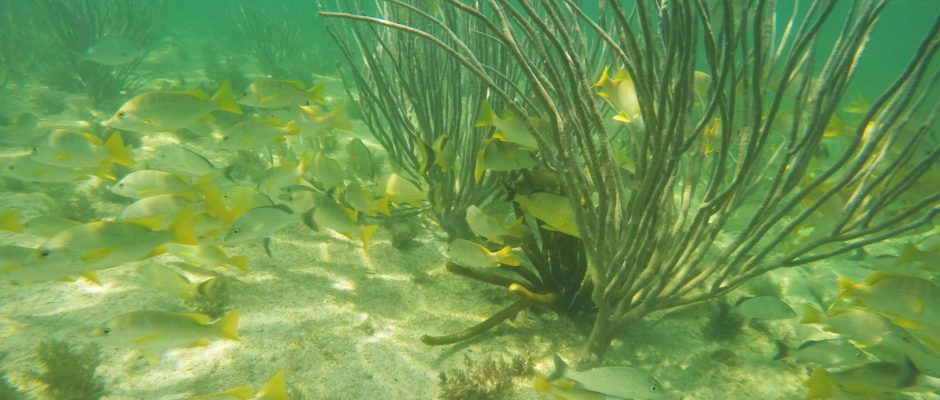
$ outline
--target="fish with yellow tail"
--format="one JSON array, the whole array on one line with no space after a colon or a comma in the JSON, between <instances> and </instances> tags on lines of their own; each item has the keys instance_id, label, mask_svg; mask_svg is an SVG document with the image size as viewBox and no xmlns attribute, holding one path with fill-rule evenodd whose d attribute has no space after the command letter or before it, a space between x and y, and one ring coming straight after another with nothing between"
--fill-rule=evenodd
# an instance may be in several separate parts
<instances>
[{"instance_id":1,"label":"fish with yellow tail","mask_svg":"<svg viewBox=\"0 0 940 400\"><path fill-rule=\"evenodd\" d=\"M886 393L896 393L900 392L919 393L934 391L940 388L940 379L924 376L908 358L903 363L883 362L873 362L858 366L830 372L822 369L816 369L804 386L809 389L811 394L810 398L826 399L839 398L843 395L856 395L873 396ZM876 397L862 397L866 398L878 398Z\"/></svg>"},{"instance_id":2,"label":"fish with yellow tail","mask_svg":"<svg viewBox=\"0 0 940 400\"><path fill-rule=\"evenodd\" d=\"M497 267L501 265L514 266L518 266L522 263L513 252L511 246L506 246L497 251L491 251L481 244L472 242L464 239L456 239L449 244L448 251L448 256L453 263L467 267L486 268Z\"/></svg>"},{"instance_id":3,"label":"fish with yellow tail","mask_svg":"<svg viewBox=\"0 0 940 400\"><path fill-rule=\"evenodd\" d=\"M287 108L296 105L305 105L311 103L324 103L323 93L325 86L321 83L307 89L302 82L269 78L262 78L252 82L237 96L236 103L251 107L269 109Z\"/></svg>"},{"instance_id":4,"label":"fish with yellow tail","mask_svg":"<svg viewBox=\"0 0 940 400\"><path fill-rule=\"evenodd\" d=\"M200 347L208 345L210 340L225 339L239 341L238 324L239 310L235 309L214 322L207 315L196 313L179 313L155 310L142 310L134 311L117 316L99 326L91 332L91 337L113 346L139 349L150 361L155 361L158 354L170 349L181 348Z\"/></svg>"},{"instance_id":5,"label":"fish with yellow tail","mask_svg":"<svg viewBox=\"0 0 940 400\"><path fill-rule=\"evenodd\" d=\"M940 331L940 286L924 278L902 275L891 274L879 271L872 274L867 278L864 284L857 284L843 277L839 280L839 285L842 292L840 299L850 298L853 305L867 308L885 314L897 324L909 329L935 332Z\"/></svg>"},{"instance_id":6,"label":"fish with yellow tail","mask_svg":"<svg viewBox=\"0 0 940 400\"><path fill-rule=\"evenodd\" d=\"M371 237L377 229L378 225L368 224L362 224L360 220L358 211L341 205L330 198L325 196L318 196L315 201L315 205L312 211L305 214L304 221L308 226L315 230L320 231L325 228L335 231L350 240L358 239L362 242L364 251L368 255L369 242Z\"/></svg>"},{"instance_id":7,"label":"fish with yellow tail","mask_svg":"<svg viewBox=\"0 0 940 400\"><path fill-rule=\"evenodd\" d=\"M343 191L343 200L354 209L368 216L375 216L380 213L387 216L390 215L389 202L386 196L377 197L373 192L364 188L358 182L350 182Z\"/></svg>"},{"instance_id":8,"label":"fish with yellow tail","mask_svg":"<svg viewBox=\"0 0 940 400\"><path fill-rule=\"evenodd\" d=\"M14 158L0 162L0 176L3 176L26 182L49 183L67 183L80 181L90 179L91 176L98 172L92 169L82 168L66 167L42 163L34 160L29 156Z\"/></svg>"},{"instance_id":9,"label":"fish with yellow tail","mask_svg":"<svg viewBox=\"0 0 940 400\"><path fill-rule=\"evenodd\" d=\"M516 195L513 201L519 204L521 209L525 212L543 223L543 228L560 232L579 238L580 234L577 224L575 213L567 197L553 193L543 192L535 192L528 194L522 194Z\"/></svg>"},{"instance_id":10,"label":"fish with yellow tail","mask_svg":"<svg viewBox=\"0 0 940 400\"><path fill-rule=\"evenodd\" d=\"M191 207L187 206L178 214L169 228L165 230L158 229L158 222L149 220L127 221L99 221L78 225L61 232L48 239L38 248L34 257L17 268L0 275L0 279L29 282L50 281L66 279L83 276L97 283L97 279L94 275L95 271L118 266L126 263L144 260L166 252L165 244L171 242L194 245L197 241L191 223L192 216Z\"/></svg>"},{"instance_id":11,"label":"fish with yellow tail","mask_svg":"<svg viewBox=\"0 0 940 400\"><path fill-rule=\"evenodd\" d=\"M104 125L116 129L146 134L161 132L169 132L192 127L202 121L208 121L213 111L224 111L234 113L241 113L240 109L234 100L229 82L225 80L211 98L204 93L196 91L154 91L141 94L127 101L119 109Z\"/></svg>"},{"instance_id":12,"label":"fish with yellow tail","mask_svg":"<svg viewBox=\"0 0 940 400\"><path fill-rule=\"evenodd\" d=\"M416 208L421 207L424 202L428 199L428 192L411 181L397 174L393 173L386 178L384 186L384 192L391 204L395 205L404 204L408 204Z\"/></svg>"},{"instance_id":13,"label":"fish with yellow tail","mask_svg":"<svg viewBox=\"0 0 940 400\"><path fill-rule=\"evenodd\" d=\"M300 222L300 217L292 212L284 206L264 206L251 209L242 215L232 224L224 238L225 244L231 244L242 243L255 240L260 240L269 237L279 230L295 222Z\"/></svg>"},{"instance_id":14,"label":"fish with yellow tail","mask_svg":"<svg viewBox=\"0 0 940 400\"><path fill-rule=\"evenodd\" d=\"M894 325L886 318L872 311L866 309L852 308L841 310L834 310L826 313L810 305L805 304L801 324L822 324L825 331L844 335L851 338L861 348L879 343L887 333L894 329Z\"/></svg>"},{"instance_id":15,"label":"fish with yellow tail","mask_svg":"<svg viewBox=\"0 0 940 400\"><path fill-rule=\"evenodd\" d=\"M121 133L115 132L105 141L90 133L66 129L57 129L33 147L31 158L35 161L51 165L66 167L97 169L99 176L110 176L112 165L134 166L134 162L131 150L124 145Z\"/></svg>"},{"instance_id":16,"label":"fish with yellow tail","mask_svg":"<svg viewBox=\"0 0 940 400\"><path fill-rule=\"evenodd\" d=\"M230 399L237 400L290 400L283 371L277 371L256 393L251 386L239 386L222 392L205 395L195 396L193 400L226 400Z\"/></svg>"},{"instance_id":17,"label":"fish with yellow tail","mask_svg":"<svg viewBox=\"0 0 940 400\"><path fill-rule=\"evenodd\" d=\"M504 244L506 240L517 239L521 239L525 232L522 216L509 224L505 223L506 218L486 212L475 205L472 205L467 208L466 215L467 222L474 234L478 235L498 244Z\"/></svg>"},{"instance_id":18,"label":"fish with yellow tail","mask_svg":"<svg viewBox=\"0 0 940 400\"><path fill-rule=\"evenodd\" d=\"M622 399L653 399L666 398L668 394L657 380L644 369L631 366L611 366L597 367L581 371L571 370L559 356L554 355L555 369L547 378L537 377L536 384L536 390L555 394L561 399L607 399L611 400Z\"/></svg>"},{"instance_id":19,"label":"fish with yellow tail","mask_svg":"<svg viewBox=\"0 0 940 400\"><path fill-rule=\"evenodd\" d=\"M220 148L227 150L249 150L261 148L273 145L285 141L286 136L294 136L299 135L300 131L296 123L292 121L284 123L277 119L269 118L253 118L239 122L228 128L221 137Z\"/></svg>"},{"instance_id":20,"label":"fish with yellow tail","mask_svg":"<svg viewBox=\"0 0 940 400\"><path fill-rule=\"evenodd\" d=\"M609 74L609 67L605 67L601 77L593 86L598 88L598 95L606 101L617 111L614 120L626 123L630 123L636 121L642 121L638 98L637 98L635 86L627 71L623 69L618 70L612 79Z\"/></svg>"},{"instance_id":21,"label":"fish with yellow tail","mask_svg":"<svg viewBox=\"0 0 940 400\"><path fill-rule=\"evenodd\" d=\"M296 115L295 119L302 132L313 135L319 135L331 132L335 130L348 130L352 128L344 102L340 102L327 109L326 107L317 105L301 105L297 107Z\"/></svg>"},{"instance_id":22,"label":"fish with yellow tail","mask_svg":"<svg viewBox=\"0 0 940 400\"><path fill-rule=\"evenodd\" d=\"M529 169L538 166L539 162L535 157L531 151L524 150L520 145L502 140L497 138L486 139L476 158L474 173L474 179L478 182L482 177L484 171L488 170L505 172L522 169Z\"/></svg>"},{"instance_id":23,"label":"fish with yellow tail","mask_svg":"<svg viewBox=\"0 0 940 400\"><path fill-rule=\"evenodd\" d=\"M168 293L183 300L191 299L201 293L206 293L208 289L216 286L216 277L211 277L202 281L194 282L187 277L170 269L165 266L157 264L151 264L141 268L141 272L145 280L150 286Z\"/></svg>"},{"instance_id":24,"label":"fish with yellow tail","mask_svg":"<svg viewBox=\"0 0 940 400\"><path fill-rule=\"evenodd\" d=\"M533 133L528 127L525 122L507 110L503 116L498 116L489 101L485 100L481 104L478 117L475 123L475 127L495 127L495 137L500 138L504 141L514 143L528 149L538 149L538 143Z\"/></svg>"}]
</instances>

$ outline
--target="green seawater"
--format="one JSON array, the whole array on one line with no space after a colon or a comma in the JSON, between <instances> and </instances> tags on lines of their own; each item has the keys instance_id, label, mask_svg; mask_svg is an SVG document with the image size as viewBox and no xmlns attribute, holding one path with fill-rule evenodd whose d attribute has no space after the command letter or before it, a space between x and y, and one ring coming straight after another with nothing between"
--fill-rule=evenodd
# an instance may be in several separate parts
<instances>
[{"instance_id":1,"label":"green seawater","mask_svg":"<svg viewBox=\"0 0 940 400\"><path fill-rule=\"evenodd\" d=\"M364 63L362 52L377 51L392 58L424 58L389 46L345 54L331 35L352 35L318 14L321 9L354 11L359 0L313 0L0 0L0 275L0 399L163 399L222 398L364 399L551 399L533 383L554 370L553 355L579 355L591 330L592 311L564 314L534 304L480 336L449 346L426 346L421 336L450 334L478 324L518 300L517 294L448 272L448 233L433 216L435 188L419 188L419 206L389 198L388 181L424 156L443 153L431 143L408 143L415 160L395 160L370 131L357 79L348 63ZM862 282L873 273L911 265L921 283L913 297L927 299L925 319L935 318L940 239L936 227L929 225L858 250L796 268L783 268L758 277L721 298L675 314L658 310L616 336L601 365L632 365L650 373L676 399L803 399L816 366L792 359L772 360L780 342L791 349L808 340L845 339L869 362L890 362L906 380L879 392L867 389L841 398L940 399L940 352L930 325L912 329L889 312L878 314L898 329L885 343L898 346L868 353L857 336L823 331L823 325L799 323L808 306L823 310L840 300L839 278ZM871 105L904 71L928 32L940 23L939 0L897 0L886 3L836 112L851 122L860 117L844 110L858 104ZM906 155L932 159L920 185L902 201L940 203L937 157L940 125L919 114L908 118L925 131L921 147ZM147 132L113 128L104 122L123 118L128 102L145 93L175 93L160 115L140 115ZM733 312L737 300L766 295L787 304L795 315L751 320ZM813 45L818 59L823 60L839 39L851 2L839 1ZM778 17L773 36L783 36L790 14L806 15L809 0L766 1ZM263 101L298 95L290 106L263 107L244 104L256 83L274 79L282 90L260 94ZM263 144L234 148L237 126L247 120L259 123L246 135ZM241 113L226 111L211 96L227 84ZM260 230L258 238L242 242L231 240L233 228ZM172 133L159 129L159 118L193 121ZM124 181L132 173L149 170L163 174L159 181ZM353 204L350 186L363 192L370 211ZM368 150L365 168L348 144L358 142ZM940 103L940 90L919 92L927 105ZM412 115L421 111L404 104L382 113ZM576 0L590 17L599 15L596 3ZM937 78L937 60L927 67L923 85ZM143 190L135 196L120 194L121 181ZM238 219L257 207L269 212L246 222ZM493 187L503 190L523 178L513 175ZM119 162L115 148L132 154L133 163ZM368 0L360 12L376 16L378 6ZM499 212L523 212L503 198ZM396 96L420 96L389 83ZM174 109L185 100L206 110ZM527 215L526 230L546 225ZM425 1L429 13L449 1ZM472 236L495 252L503 247ZM835 375L849 368L838 365L826 369ZM539 2L512 0L507 5ZM622 1L628 13L634 2Z\"/></svg>"}]
</instances>

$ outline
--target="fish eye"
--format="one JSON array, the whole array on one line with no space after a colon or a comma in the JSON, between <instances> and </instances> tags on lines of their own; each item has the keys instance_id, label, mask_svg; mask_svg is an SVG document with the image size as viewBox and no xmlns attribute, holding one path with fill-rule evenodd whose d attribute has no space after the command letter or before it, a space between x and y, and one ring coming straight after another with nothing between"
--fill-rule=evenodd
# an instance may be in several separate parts
<instances>
[{"instance_id":1,"label":"fish eye","mask_svg":"<svg viewBox=\"0 0 940 400\"><path fill-rule=\"evenodd\" d=\"M126 112L124 111L119 111L117 114L118 118L124 118L126 116Z\"/></svg>"},{"instance_id":2,"label":"fish eye","mask_svg":"<svg viewBox=\"0 0 940 400\"><path fill-rule=\"evenodd\" d=\"M240 228L234 228L232 232L234 233L232 234L239 234L240 232Z\"/></svg>"},{"instance_id":3,"label":"fish eye","mask_svg":"<svg viewBox=\"0 0 940 400\"><path fill-rule=\"evenodd\" d=\"M102 329L102 333L105 335L109 335L111 333L111 329L107 327L105 327Z\"/></svg>"},{"instance_id":4,"label":"fish eye","mask_svg":"<svg viewBox=\"0 0 940 400\"><path fill-rule=\"evenodd\" d=\"M49 249L43 249L42 251L41 249L40 256L42 257L46 257L50 256L51 252Z\"/></svg>"},{"instance_id":5,"label":"fish eye","mask_svg":"<svg viewBox=\"0 0 940 400\"><path fill-rule=\"evenodd\" d=\"M657 385L653 385L648 389L652 392L656 392L658 390L658 386Z\"/></svg>"}]
</instances>

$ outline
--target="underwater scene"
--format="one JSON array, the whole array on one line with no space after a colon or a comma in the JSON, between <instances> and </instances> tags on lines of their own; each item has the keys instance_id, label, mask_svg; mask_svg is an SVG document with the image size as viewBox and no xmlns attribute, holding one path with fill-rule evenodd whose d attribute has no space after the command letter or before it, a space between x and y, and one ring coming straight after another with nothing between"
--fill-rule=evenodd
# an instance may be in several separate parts
<instances>
[{"instance_id":1,"label":"underwater scene","mask_svg":"<svg viewBox=\"0 0 940 400\"><path fill-rule=\"evenodd\" d=\"M935 0L596 0L0 0L0 400L55 399L505 399L940 399L940 200L940 8Z\"/></svg>"}]
</instances>

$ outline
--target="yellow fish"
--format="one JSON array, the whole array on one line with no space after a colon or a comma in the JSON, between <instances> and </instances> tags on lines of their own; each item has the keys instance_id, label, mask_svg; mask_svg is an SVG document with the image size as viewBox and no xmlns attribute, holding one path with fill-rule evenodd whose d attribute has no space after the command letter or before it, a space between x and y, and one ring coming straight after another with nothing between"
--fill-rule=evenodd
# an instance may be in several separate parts
<instances>
[{"instance_id":1,"label":"yellow fish","mask_svg":"<svg viewBox=\"0 0 940 400\"><path fill-rule=\"evenodd\" d=\"M112 134L106 142L91 133L74 131L67 129L57 129L33 147L32 159L39 162L58 166L80 168L102 168L107 172L113 163L125 166L134 166L134 161L130 149L124 146L120 133L116 132Z\"/></svg>"},{"instance_id":2,"label":"yellow fish","mask_svg":"<svg viewBox=\"0 0 940 400\"><path fill-rule=\"evenodd\" d=\"M302 82L275 79L271 78L261 78L250 83L246 89L238 95L236 100L238 104L259 108L271 109L284 108L296 105L305 105L311 102L324 103L323 94L324 86L319 84L307 89Z\"/></svg>"},{"instance_id":3,"label":"yellow fish","mask_svg":"<svg viewBox=\"0 0 940 400\"><path fill-rule=\"evenodd\" d=\"M475 205L471 205L466 212L466 219L470 228L476 235L481 236L497 244L504 244L505 240L512 238L519 239L523 238L524 230L523 219L522 216L510 224L505 224L506 218L487 213Z\"/></svg>"},{"instance_id":4,"label":"yellow fish","mask_svg":"<svg viewBox=\"0 0 940 400\"><path fill-rule=\"evenodd\" d=\"M195 313L180 313L152 310L139 310L120 315L99 326L92 332L92 336L111 345L138 349L151 359L155 359L157 354L170 349L207 346L210 339L220 339L239 340L238 325L239 310L235 309L216 321L212 322L207 315Z\"/></svg>"},{"instance_id":5,"label":"yellow fish","mask_svg":"<svg viewBox=\"0 0 940 400\"><path fill-rule=\"evenodd\" d=\"M265 147L285 140L285 136L292 135L298 135L300 132L296 123L293 120L285 124L276 119L270 119L252 118L238 123L227 129L221 138L220 148L228 150L247 150Z\"/></svg>"},{"instance_id":6,"label":"yellow fish","mask_svg":"<svg viewBox=\"0 0 940 400\"><path fill-rule=\"evenodd\" d=\"M613 119L621 122L628 123L635 121L642 121L638 98L637 97L634 83L625 69L618 70L614 78L609 77L609 68L605 67L601 77L593 86L599 88L598 95L609 103L617 112Z\"/></svg>"},{"instance_id":7,"label":"yellow fish","mask_svg":"<svg viewBox=\"0 0 940 400\"><path fill-rule=\"evenodd\" d=\"M451 261L459 265L468 267L485 268L497 267L501 265L514 266L519 266L522 262L514 255L511 246L506 246L497 251L491 251L479 243L475 243L464 239L456 239L449 244L448 251L448 256Z\"/></svg>"},{"instance_id":8,"label":"yellow fish","mask_svg":"<svg viewBox=\"0 0 940 400\"><path fill-rule=\"evenodd\" d=\"M363 242L364 251L368 252L369 242L370 238L377 228L377 225L361 225L358 216L358 212L350 208L344 207L325 196L321 196L316 201L315 207L312 213L312 223L314 228L319 231L320 227L328 228L338 233L351 240L357 237Z\"/></svg>"},{"instance_id":9,"label":"yellow fish","mask_svg":"<svg viewBox=\"0 0 940 400\"><path fill-rule=\"evenodd\" d=\"M346 187L343 192L343 199L350 206L368 216L374 216L380 213L387 216L391 214L388 204L388 198L384 196L378 198L370 191L363 188L359 183L351 182Z\"/></svg>"},{"instance_id":10,"label":"yellow fish","mask_svg":"<svg viewBox=\"0 0 940 400\"><path fill-rule=\"evenodd\" d=\"M35 161L30 156L16 158L0 164L0 176L4 176L26 182L53 183L66 183L89 179L91 175L97 172L91 169L68 167L47 164Z\"/></svg>"},{"instance_id":11,"label":"yellow fish","mask_svg":"<svg viewBox=\"0 0 940 400\"><path fill-rule=\"evenodd\" d=\"M224 81L214 95L210 98L204 93L196 91L154 91L141 94L129 100L120 107L113 117L104 122L105 125L117 129L141 133L152 133L177 130L191 127L204 120L214 111L225 111L235 113L242 113L232 96L230 85L228 81Z\"/></svg>"},{"instance_id":12,"label":"yellow fish","mask_svg":"<svg viewBox=\"0 0 940 400\"><path fill-rule=\"evenodd\" d=\"M539 165L539 161L534 156L532 152L523 150L522 146L496 138L486 139L477 156L474 173L474 177L475 181L479 181L482 177L484 170L503 171L508 171L533 168Z\"/></svg>"},{"instance_id":13,"label":"yellow fish","mask_svg":"<svg viewBox=\"0 0 940 400\"><path fill-rule=\"evenodd\" d=\"M839 280L839 285L842 292L840 299L851 298L853 305L867 308L882 313L891 317L893 321L906 328L935 331L940 328L940 287L929 280L918 277L891 274L879 271L874 273L867 278L865 284L856 284L843 277Z\"/></svg>"},{"instance_id":14,"label":"yellow fish","mask_svg":"<svg viewBox=\"0 0 940 400\"><path fill-rule=\"evenodd\" d=\"M345 103L341 102L328 109L326 107L317 105L302 105L297 108L296 120L303 132L313 135L318 135L336 130L348 130L352 128L346 109Z\"/></svg>"},{"instance_id":15,"label":"yellow fish","mask_svg":"<svg viewBox=\"0 0 940 400\"><path fill-rule=\"evenodd\" d=\"M497 136L508 142L514 143L529 149L538 149L538 143L533 134L524 122L508 111L501 117L497 115L489 101L484 100L481 105L478 117L475 123L475 127L485 127L490 126L495 127Z\"/></svg>"},{"instance_id":16,"label":"yellow fish","mask_svg":"<svg viewBox=\"0 0 940 400\"><path fill-rule=\"evenodd\" d=\"M544 192L533 193L515 196L514 201L518 203L524 212L542 221L544 228L564 233L576 237L580 238L580 235L574 212L567 197L552 193Z\"/></svg>"},{"instance_id":17,"label":"yellow fish","mask_svg":"<svg viewBox=\"0 0 940 400\"><path fill-rule=\"evenodd\" d=\"M81 275L97 283L92 271L118 266L126 263L143 260L165 252L164 244L171 242L187 244L195 244L196 240L191 223L191 208L187 207L179 213L168 230L159 230L157 222L148 220L130 221L99 221L78 225L61 232L48 239L38 248L35 256L27 263L3 275L3 279L29 282L59 280Z\"/></svg>"},{"instance_id":18,"label":"yellow fish","mask_svg":"<svg viewBox=\"0 0 940 400\"><path fill-rule=\"evenodd\" d=\"M222 392L205 395L196 396L193 400L220 400L224 399L253 400L289 400L289 396L283 371L279 371L266 382L264 386L255 393L253 388L249 386L239 386Z\"/></svg>"},{"instance_id":19,"label":"yellow fish","mask_svg":"<svg viewBox=\"0 0 940 400\"><path fill-rule=\"evenodd\" d=\"M397 174L390 174L385 182L385 187L384 191L388 198L389 202L395 205L404 204L408 204L416 208L420 208L424 202L428 197L427 191L410 181Z\"/></svg>"}]
</instances>

